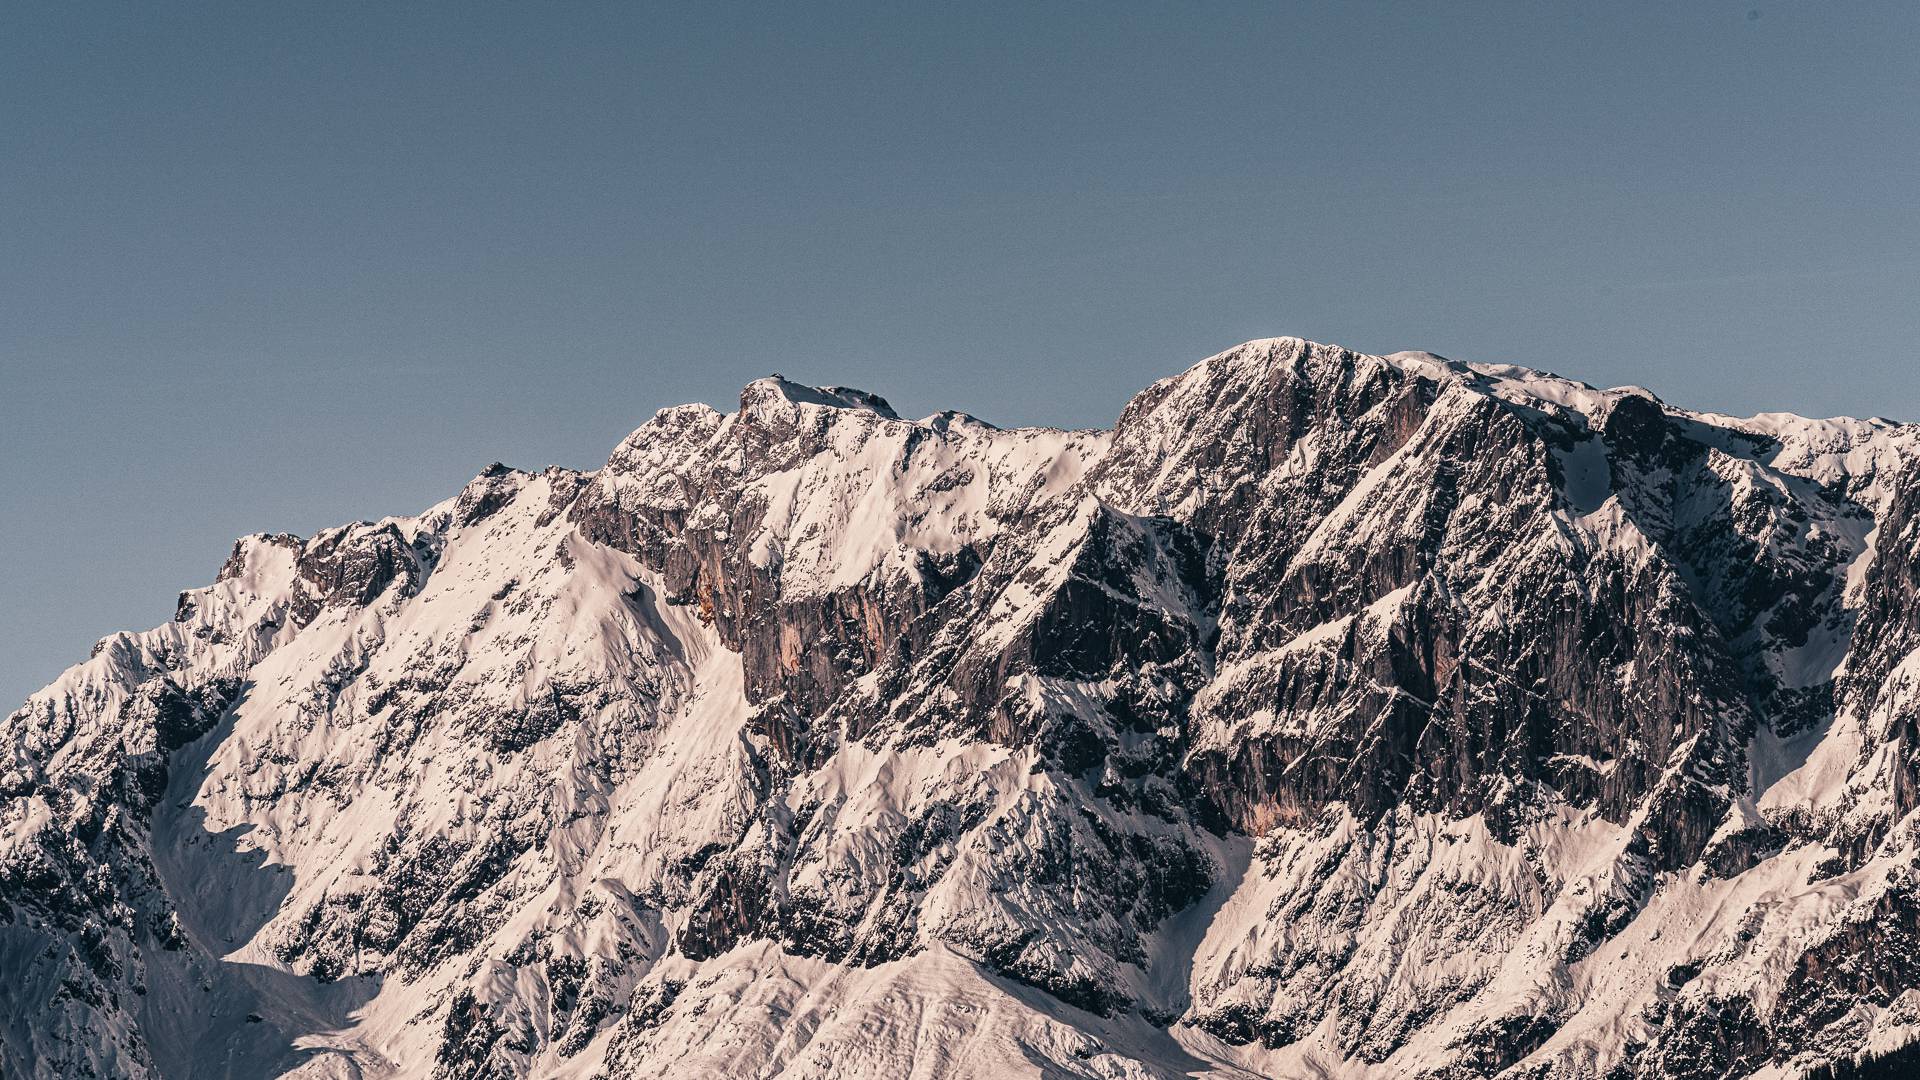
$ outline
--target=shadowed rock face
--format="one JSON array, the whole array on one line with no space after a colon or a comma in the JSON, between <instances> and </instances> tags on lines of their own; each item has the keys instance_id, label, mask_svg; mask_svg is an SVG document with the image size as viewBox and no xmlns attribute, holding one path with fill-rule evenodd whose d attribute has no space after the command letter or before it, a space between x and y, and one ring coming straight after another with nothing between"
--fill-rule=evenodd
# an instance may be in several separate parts
<instances>
[{"instance_id":1,"label":"shadowed rock face","mask_svg":"<svg viewBox=\"0 0 1920 1080\"><path fill-rule=\"evenodd\" d=\"M832 996L865 979L909 978L886 1002L949 1007L954 962L1051 1027L996 1034L1040 1072L1168 1068L1448 1076L1744 1075L1767 1064L1810 1064L1897 1040L1920 1008L1913 942L1920 552L1911 430L1882 422L1715 418L1533 372L1277 339L1234 348L1139 394L1109 432L1003 431L954 413L911 422L865 391L759 380L730 415L700 405L663 410L590 474L488 467L456 497L418 517L241 541L212 588L187 592L168 627L112 639L8 719L0 956L38 956L3 1049L9 1075L176 1075L199 1030L237 1062L449 1076L542 1075L584 1063L606 1073L769 1071L842 1046ZM807 1046L728 1035L806 1008ZM1216 1040L1201 1064L1157 1032L1186 1023ZM155 1005L151 993L196 979L207 1005ZM191 883L201 836L222 876L217 894ZM713 1020L742 1001L770 1001L760 1019Z\"/></svg>"}]
</instances>

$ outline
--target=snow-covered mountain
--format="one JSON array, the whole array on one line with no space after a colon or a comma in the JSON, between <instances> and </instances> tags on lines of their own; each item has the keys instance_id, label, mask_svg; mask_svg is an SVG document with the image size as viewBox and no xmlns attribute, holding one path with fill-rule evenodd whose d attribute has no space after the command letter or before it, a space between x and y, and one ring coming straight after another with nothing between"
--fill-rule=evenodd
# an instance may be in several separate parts
<instances>
[{"instance_id":1,"label":"snow-covered mountain","mask_svg":"<svg viewBox=\"0 0 1920 1080\"><path fill-rule=\"evenodd\" d=\"M1680 1077L1784 1076L1920 1038L1920 426L1769 414L1746 419L1682 411L1635 387L1600 390L1539 372L1274 339L1239 346L1141 392L1110 431L1001 430L959 413L908 421L864 391L759 380L730 415L697 404L661 411L594 472L489 470L420 516L241 540L211 586L184 593L169 625L110 637L0 726L0 1075L28 1077Z\"/></svg>"}]
</instances>

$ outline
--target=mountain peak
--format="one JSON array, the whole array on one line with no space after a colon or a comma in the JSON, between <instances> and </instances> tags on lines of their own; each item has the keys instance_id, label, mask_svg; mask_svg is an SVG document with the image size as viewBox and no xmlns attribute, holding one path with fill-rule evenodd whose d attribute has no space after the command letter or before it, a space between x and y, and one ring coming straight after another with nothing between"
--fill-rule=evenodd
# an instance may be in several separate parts
<instances>
[{"instance_id":1,"label":"mountain peak","mask_svg":"<svg viewBox=\"0 0 1920 1080\"><path fill-rule=\"evenodd\" d=\"M886 419L901 419L884 397L863 390L842 386L812 386L792 381L777 373L750 383L741 391L740 402L742 414L761 416L770 411L785 414L797 407L818 407L871 413Z\"/></svg>"}]
</instances>

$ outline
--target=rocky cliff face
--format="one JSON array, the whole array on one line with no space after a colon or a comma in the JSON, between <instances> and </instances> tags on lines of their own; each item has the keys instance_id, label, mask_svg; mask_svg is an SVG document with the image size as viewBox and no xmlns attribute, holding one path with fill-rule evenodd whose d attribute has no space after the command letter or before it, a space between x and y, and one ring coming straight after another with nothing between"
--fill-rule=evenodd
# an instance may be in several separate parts
<instances>
[{"instance_id":1,"label":"rocky cliff face","mask_svg":"<svg viewBox=\"0 0 1920 1080\"><path fill-rule=\"evenodd\" d=\"M5 720L0 833L0 1072L39 1077L1005 1076L1779 1076L1920 1038L1920 730L1920 430L1883 422L1690 414L1633 387L1604 391L1536 372L1276 339L1235 348L1140 393L1110 432L1003 431L957 413L905 421L874 394L761 379L729 415L696 405L662 411L591 473L491 469L421 516L240 541L212 587L186 592L168 626L116 636Z\"/></svg>"}]
</instances>

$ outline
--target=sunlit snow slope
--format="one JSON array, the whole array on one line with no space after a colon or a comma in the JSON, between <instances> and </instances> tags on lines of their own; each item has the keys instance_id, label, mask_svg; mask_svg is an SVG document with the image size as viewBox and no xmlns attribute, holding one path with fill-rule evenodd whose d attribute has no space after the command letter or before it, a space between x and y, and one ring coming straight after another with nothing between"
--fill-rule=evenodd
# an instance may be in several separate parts
<instances>
[{"instance_id":1,"label":"sunlit snow slope","mask_svg":"<svg viewBox=\"0 0 1920 1080\"><path fill-rule=\"evenodd\" d=\"M1274 339L1241 345L1140 393L1109 433L998 429L959 413L908 421L864 391L758 380L729 415L697 404L661 411L591 473L488 468L455 497L414 517L240 540L212 586L186 592L167 626L109 638L0 725L0 1075L28 1077L1694 1077L1775 1076L1920 1039L1920 464L1920 429L1877 420L1691 414L1636 388L1600 390L1539 372Z\"/></svg>"}]
</instances>

